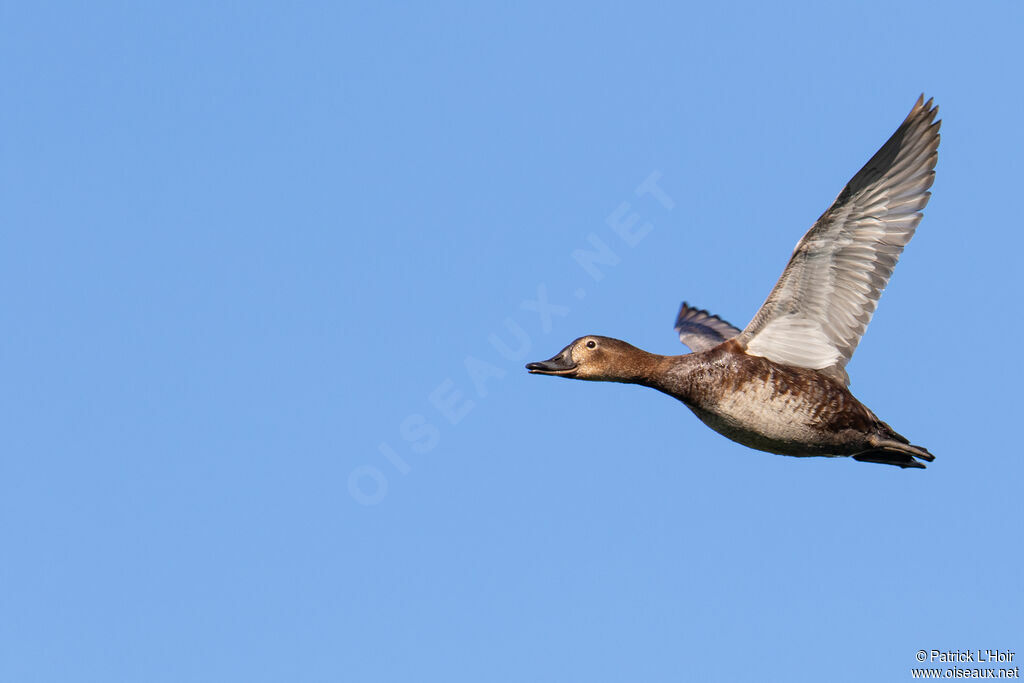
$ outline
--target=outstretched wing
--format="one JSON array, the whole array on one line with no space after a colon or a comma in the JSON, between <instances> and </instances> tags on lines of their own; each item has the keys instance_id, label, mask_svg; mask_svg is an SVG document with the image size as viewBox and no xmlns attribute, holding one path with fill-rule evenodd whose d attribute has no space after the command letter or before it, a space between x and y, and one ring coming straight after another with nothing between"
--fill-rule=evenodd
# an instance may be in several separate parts
<instances>
[{"instance_id":1,"label":"outstretched wing","mask_svg":"<svg viewBox=\"0 0 1024 683\"><path fill-rule=\"evenodd\" d=\"M711 348L739 334L740 330L705 310L693 308L684 301L677 317L675 328L679 334L681 342L695 352Z\"/></svg>"},{"instance_id":2,"label":"outstretched wing","mask_svg":"<svg viewBox=\"0 0 1024 683\"><path fill-rule=\"evenodd\" d=\"M905 245L912 237L931 194L927 191L934 179L940 125L930 98L926 104L921 96L899 129L849 182L829 208L800 241L779 281L739 339L749 354L765 357L780 363L827 371L841 381L848 381L844 368L857 346L877 306L877 302Z\"/></svg>"}]
</instances>

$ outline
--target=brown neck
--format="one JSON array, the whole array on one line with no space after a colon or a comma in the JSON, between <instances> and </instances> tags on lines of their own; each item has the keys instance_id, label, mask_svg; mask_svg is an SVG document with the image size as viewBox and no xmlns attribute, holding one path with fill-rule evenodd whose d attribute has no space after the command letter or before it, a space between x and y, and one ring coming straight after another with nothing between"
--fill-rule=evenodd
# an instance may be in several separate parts
<instances>
[{"instance_id":1,"label":"brown neck","mask_svg":"<svg viewBox=\"0 0 1024 683\"><path fill-rule=\"evenodd\" d=\"M640 384L661 390L666 374L670 372L672 356L664 356L647 352L641 349L636 349L629 362L623 370L621 379L616 380L626 383Z\"/></svg>"},{"instance_id":2,"label":"brown neck","mask_svg":"<svg viewBox=\"0 0 1024 683\"><path fill-rule=\"evenodd\" d=\"M649 387L665 393L685 402L689 395L689 366L684 360L688 355L676 356L663 356L640 351L643 355L637 364L635 378L627 381Z\"/></svg>"}]
</instances>

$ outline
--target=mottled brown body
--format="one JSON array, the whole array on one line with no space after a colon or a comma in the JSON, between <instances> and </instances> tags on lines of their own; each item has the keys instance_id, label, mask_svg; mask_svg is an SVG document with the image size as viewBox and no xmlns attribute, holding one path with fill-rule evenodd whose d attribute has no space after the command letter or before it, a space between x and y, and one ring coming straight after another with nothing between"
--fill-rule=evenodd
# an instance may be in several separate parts
<instances>
[{"instance_id":1,"label":"mottled brown body","mask_svg":"<svg viewBox=\"0 0 1024 683\"><path fill-rule=\"evenodd\" d=\"M658 369L642 382L682 401L709 427L735 441L758 450L794 456L851 455L889 444L907 442L857 400L847 388L816 371L778 364L763 358L746 354L735 340L730 340L707 351L652 360Z\"/></svg>"}]
</instances>

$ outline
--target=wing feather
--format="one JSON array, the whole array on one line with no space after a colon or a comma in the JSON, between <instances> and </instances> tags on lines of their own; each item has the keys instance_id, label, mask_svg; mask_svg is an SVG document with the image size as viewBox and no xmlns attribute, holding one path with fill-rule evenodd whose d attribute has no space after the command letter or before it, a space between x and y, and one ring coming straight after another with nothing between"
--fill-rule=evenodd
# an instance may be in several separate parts
<instances>
[{"instance_id":1,"label":"wing feather","mask_svg":"<svg viewBox=\"0 0 1024 683\"><path fill-rule=\"evenodd\" d=\"M683 302L677 318L675 328L679 334L681 342L695 352L706 350L740 334L740 330L726 322L716 315L712 315L706 310L694 308Z\"/></svg>"},{"instance_id":2,"label":"wing feather","mask_svg":"<svg viewBox=\"0 0 1024 683\"><path fill-rule=\"evenodd\" d=\"M849 182L829 208L799 242L783 274L757 314L739 337L749 353L790 365L828 371L841 380L848 381L844 369L872 317L879 298L905 245L910 241L928 203L937 157L940 122L935 120L938 108L921 96L897 131Z\"/></svg>"}]
</instances>

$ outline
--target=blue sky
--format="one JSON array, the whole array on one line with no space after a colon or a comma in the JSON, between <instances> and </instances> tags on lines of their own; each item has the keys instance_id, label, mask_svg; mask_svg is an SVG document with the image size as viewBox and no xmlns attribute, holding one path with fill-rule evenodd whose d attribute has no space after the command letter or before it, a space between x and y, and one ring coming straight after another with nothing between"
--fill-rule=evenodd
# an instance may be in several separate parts
<instances>
[{"instance_id":1,"label":"blue sky","mask_svg":"<svg viewBox=\"0 0 1024 683\"><path fill-rule=\"evenodd\" d=\"M999 648L1022 652L1020 382L1020 227L1015 206L1021 172L1020 5L931 3L836 5L528 4L6 3L0 11L0 118L3 455L0 466L0 681L849 681L909 679L917 650ZM682 404L645 388L529 377L522 367L588 332L616 336L657 353L682 353L671 324L683 298L744 327L770 289L799 237L905 116L921 91L936 98L944 124L934 196L849 369L854 393L891 425L938 456L924 472L840 460L792 459L750 451L704 428ZM600 242L614 254L595 280L572 255ZM610 226L625 220L643 237L629 245ZM650 179L665 193L637 192Z\"/></svg>"}]
</instances>

